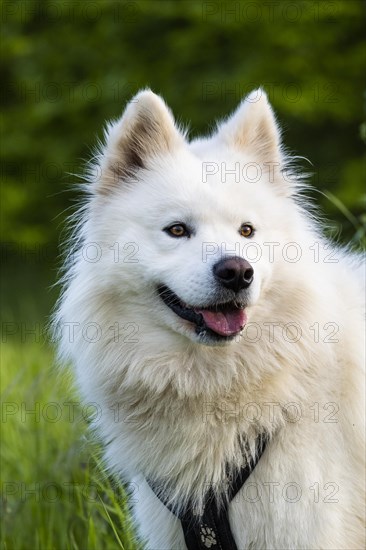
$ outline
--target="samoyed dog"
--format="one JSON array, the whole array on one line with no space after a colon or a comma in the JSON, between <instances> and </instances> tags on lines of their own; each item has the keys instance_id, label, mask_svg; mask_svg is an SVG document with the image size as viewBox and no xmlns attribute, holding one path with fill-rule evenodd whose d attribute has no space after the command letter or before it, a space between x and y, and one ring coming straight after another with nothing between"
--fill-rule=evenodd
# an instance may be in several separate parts
<instances>
[{"instance_id":1,"label":"samoyed dog","mask_svg":"<svg viewBox=\"0 0 366 550\"><path fill-rule=\"evenodd\" d=\"M234 114L217 125L211 136L189 141L163 100L148 89L136 94L120 119L107 127L104 143L91 166L85 200L79 214L63 281L64 288L55 317L62 361L72 361L83 400L98 407L93 423L105 446L106 465L131 487L131 501L140 543L149 549L363 549L364 423L364 350L363 273L360 257L327 242L303 192L306 186L283 147L276 119L264 91L259 88L244 99Z\"/></svg>"}]
</instances>

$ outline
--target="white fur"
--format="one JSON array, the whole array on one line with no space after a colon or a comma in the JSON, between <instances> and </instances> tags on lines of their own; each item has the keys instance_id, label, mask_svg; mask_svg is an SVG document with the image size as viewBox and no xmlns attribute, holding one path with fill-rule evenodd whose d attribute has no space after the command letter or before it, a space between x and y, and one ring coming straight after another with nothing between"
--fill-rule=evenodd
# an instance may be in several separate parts
<instances>
[{"instance_id":1,"label":"white fur","mask_svg":"<svg viewBox=\"0 0 366 550\"><path fill-rule=\"evenodd\" d=\"M74 248L69 258L64 289L55 320L62 359L74 362L79 386L86 402L97 402L102 410L94 424L106 445L105 456L110 468L134 484L134 510L139 533L150 549L185 549L181 524L160 502L145 482L146 477L160 484L179 510L190 497L200 507L207 483L219 489L225 478L225 463L238 468L246 461L238 443L248 441L252 452L256 436L264 430L272 436L269 445L245 486L231 503L229 517L238 549L336 549L363 548L363 500L364 380L363 275L360 258L325 241L304 198L300 198L301 179L289 170L284 177L283 169L290 164L281 146L278 126L263 90L258 90L245 99L235 114L220 125L213 136L188 143L161 98L148 91L141 92L129 105L122 120L109 127L105 145L92 172L98 175L88 187L88 196L77 230ZM156 284L165 283L186 303L208 305L214 298L213 264L225 254L238 253L245 258L253 240L263 256L252 264L255 274L249 295L248 324L238 339L217 347L201 341L190 324L174 314L156 294ZM189 219L196 231L191 239L173 239L161 230L170 223ZM261 168L257 182L244 181L242 169L254 163ZM243 222L251 222L257 230L251 241L239 236L238 229ZM203 243L215 243L214 253L202 260ZM225 183L223 169L233 170L237 162L240 166L240 181L227 173ZM302 255L298 262L290 261L296 249L287 243L297 243ZM204 162L220 170L203 178ZM93 251L100 251L99 261L86 261ZM274 258L270 258L268 243L274 243ZM93 343L93 326L98 327L99 335Z\"/></svg>"}]
</instances>

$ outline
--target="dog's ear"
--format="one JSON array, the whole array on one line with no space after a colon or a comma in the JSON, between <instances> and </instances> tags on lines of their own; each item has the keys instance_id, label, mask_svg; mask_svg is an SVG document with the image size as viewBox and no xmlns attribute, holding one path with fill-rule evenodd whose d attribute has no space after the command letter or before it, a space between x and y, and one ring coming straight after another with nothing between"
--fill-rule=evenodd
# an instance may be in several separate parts
<instances>
[{"instance_id":1,"label":"dog's ear","mask_svg":"<svg viewBox=\"0 0 366 550\"><path fill-rule=\"evenodd\" d=\"M150 159L160 155L165 155L185 143L184 137L175 124L173 116L163 99L149 90L142 90L128 104L121 118L108 126L105 135L105 144L100 159L100 165L101 173L99 174L97 186L99 192L107 193L114 187L119 186L120 182L134 175L138 169L147 168Z\"/></svg>"},{"instance_id":2,"label":"dog's ear","mask_svg":"<svg viewBox=\"0 0 366 550\"><path fill-rule=\"evenodd\" d=\"M273 111L268 101L266 93L260 88L250 93L242 102L234 113L225 121L218 126L218 138L223 140L228 145L238 149L247 151L258 159L259 162L281 164L280 132Z\"/></svg>"}]
</instances>

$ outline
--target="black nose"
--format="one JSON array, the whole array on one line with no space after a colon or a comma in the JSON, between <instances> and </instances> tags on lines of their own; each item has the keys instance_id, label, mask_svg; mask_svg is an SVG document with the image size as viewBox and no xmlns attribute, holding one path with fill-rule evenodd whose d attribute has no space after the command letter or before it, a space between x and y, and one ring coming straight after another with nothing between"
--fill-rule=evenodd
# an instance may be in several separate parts
<instances>
[{"instance_id":1,"label":"black nose","mask_svg":"<svg viewBox=\"0 0 366 550\"><path fill-rule=\"evenodd\" d=\"M232 290L236 293L243 289L248 288L253 280L254 271L249 262L242 258L238 257L233 257L221 260L214 265L213 270L215 278L225 287Z\"/></svg>"}]
</instances>

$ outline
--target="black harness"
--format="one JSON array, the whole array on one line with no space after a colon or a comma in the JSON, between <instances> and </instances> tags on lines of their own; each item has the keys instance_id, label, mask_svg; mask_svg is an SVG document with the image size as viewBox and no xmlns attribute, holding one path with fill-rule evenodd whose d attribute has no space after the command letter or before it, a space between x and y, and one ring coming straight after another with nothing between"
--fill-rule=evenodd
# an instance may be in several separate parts
<instances>
[{"instance_id":1,"label":"black harness","mask_svg":"<svg viewBox=\"0 0 366 550\"><path fill-rule=\"evenodd\" d=\"M244 484L258 463L265 449L267 442L267 437L260 435L256 442L256 448L255 459L249 462L239 470L230 483L227 496L219 505L212 489L207 492L205 499L205 503L201 514L196 514L191 506L187 506L179 515L175 510L173 506L150 481L148 482L151 488L162 503L175 515L180 519L184 535L186 545L188 550L204 550L208 548L212 550L238 550L229 524L228 513L229 504L233 499Z\"/></svg>"}]
</instances>

